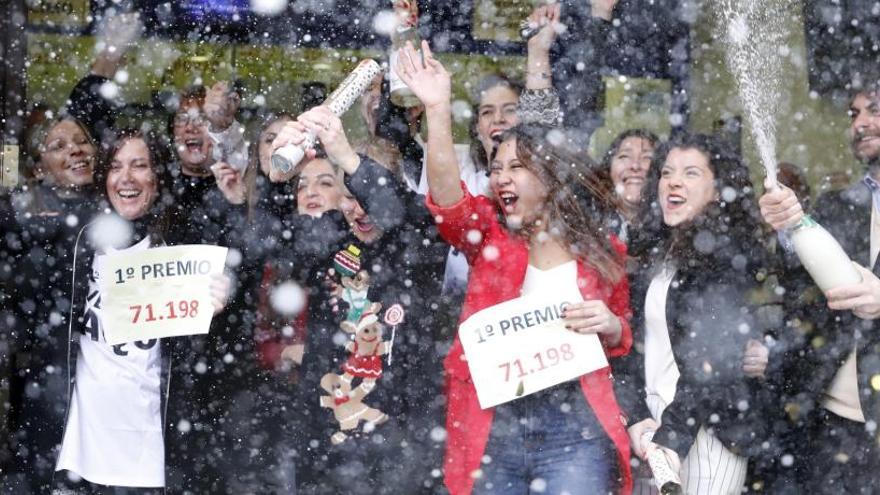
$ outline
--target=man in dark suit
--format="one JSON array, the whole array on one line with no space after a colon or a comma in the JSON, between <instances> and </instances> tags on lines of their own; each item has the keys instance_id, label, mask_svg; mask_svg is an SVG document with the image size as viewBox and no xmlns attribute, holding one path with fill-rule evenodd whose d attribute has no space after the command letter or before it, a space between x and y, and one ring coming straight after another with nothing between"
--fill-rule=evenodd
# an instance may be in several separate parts
<instances>
[{"instance_id":1,"label":"man in dark suit","mask_svg":"<svg viewBox=\"0 0 880 495\"><path fill-rule=\"evenodd\" d=\"M880 285L878 255L880 248L880 84L876 83L854 90L850 106L850 133L853 155L866 166L864 179L843 190L824 194L817 202L812 216L832 234L856 264L863 281L821 292L812 283L791 252L784 280L789 300L788 327L798 329L783 339L779 368L781 404L799 426L790 447L803 489L825 493L873 493L880 478L876 468L880 459L877 424L880 419ZM765 194L759 201L764 220L785 236L803 219L803 211L791 189L780 186Z\"/></svg>"}]
</instances>

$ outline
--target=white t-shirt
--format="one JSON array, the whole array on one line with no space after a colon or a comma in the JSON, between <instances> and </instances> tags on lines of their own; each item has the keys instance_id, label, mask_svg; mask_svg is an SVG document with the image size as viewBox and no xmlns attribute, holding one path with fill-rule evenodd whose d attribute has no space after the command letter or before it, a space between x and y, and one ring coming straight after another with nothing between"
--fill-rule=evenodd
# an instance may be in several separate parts
<instances>
[{"instance_id":1,"label":"white t-shirt","mask_svg":"<svg viewBox=\"0 0 880 495\"><path fill-rule=\"evenodd\" d=\"M544 296L555 296L562 300L575 301L582 301L583 298L577 283L577 262L572 260L546 270L539 269L529 263L521 290L521 296L540 294Z\"/></svg>"},{"instance_id":2,"label":"white t-shirt","mask_svg":"<svg viewBox=\"0 0 880 495\"><path fill-rule=\"evenodd\" d=\"M101 304L96 263L93 259L85 317L85 333L79 336L79 353L77 359L76 378L61 450L56 470L68 470L93 483L112 486L137 487L161 487L165 486L164 447L161 412L160 346L157 340L111 346L106 343L102 326ZM126 250L138 251L150 248L148 238Z\"/></svg>"}]
</instances>

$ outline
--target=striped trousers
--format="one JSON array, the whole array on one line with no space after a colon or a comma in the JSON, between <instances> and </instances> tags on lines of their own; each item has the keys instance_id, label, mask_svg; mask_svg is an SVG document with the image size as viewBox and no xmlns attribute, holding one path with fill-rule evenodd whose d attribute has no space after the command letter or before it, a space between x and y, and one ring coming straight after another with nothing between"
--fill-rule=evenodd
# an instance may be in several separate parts
<instances>
[{"instance_id":1,"label":"striped trousers","mask_svg":"<svg viewBox=\"0 0 880 495\"><path fill-rule=\"evenodd\" d=\"M681 475L684 493L691 495L728 495L739 494L744 491L748 462L747 458L732 453L713 435L701 428L695 441L682 463ZM658 491L645 462L633 472L636 477L633 494L638 495L656 495Z\"/></svg>"}]
</instances>

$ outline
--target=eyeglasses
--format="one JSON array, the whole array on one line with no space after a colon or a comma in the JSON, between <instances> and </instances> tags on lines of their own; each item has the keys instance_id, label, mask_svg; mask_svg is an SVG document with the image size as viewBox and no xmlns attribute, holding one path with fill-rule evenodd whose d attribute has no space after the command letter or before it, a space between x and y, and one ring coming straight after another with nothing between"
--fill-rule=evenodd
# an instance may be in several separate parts
<instances>
[{"instance_id":1,"label":"eyeglasses","mask_svg":"<svg viewBox=\"0 0 880 495\"><path fill-rule=\"evenodd\" d=\"M184 127L190 124L197 127L203 126L208 122L204 114L198 113L191 113L186 113L176 114L173 121L173 125L176 127Z\"/></svg>"}]
</instances>

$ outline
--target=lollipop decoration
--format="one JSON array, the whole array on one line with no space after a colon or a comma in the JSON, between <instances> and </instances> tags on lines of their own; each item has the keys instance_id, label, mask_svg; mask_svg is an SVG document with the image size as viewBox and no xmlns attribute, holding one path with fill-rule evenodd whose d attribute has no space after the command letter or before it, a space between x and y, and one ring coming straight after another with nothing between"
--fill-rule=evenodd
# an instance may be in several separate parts
<instances>
[{"instance_id":1,"label":"lollipop decoration","mask_svg":"<svg viewBox=\"0 0 880 495\"><path fill-rule=\"evenodd\" d=\"M372 59L364 59L358 65L327 99L322 105L329 107L336 116L343 115L369 86L376 75L382 72L380 65ZM315 134L307 131L304 142L300 145L289 144L277 149L271 157L271 164L273 168L283 173L289 173L303 158L307 149L311 149L314 145L316 140Z\"/></svg>"},{"instance_id":2,"label":"lollipop decoration","mask_svg":"<svg viewBox=\"0 0 880 495\"><path fill-rule=\"evenodd\" d=\"M391 365L392 359L393 344L396 336L396 327L403 322L405 314L404 310L400 304L394 304L386 310L383 320L388 325L392 327L392 333L390 341L388 356L388 364Z\"/></svg>"}]
</instances>

